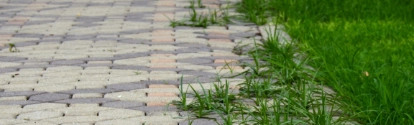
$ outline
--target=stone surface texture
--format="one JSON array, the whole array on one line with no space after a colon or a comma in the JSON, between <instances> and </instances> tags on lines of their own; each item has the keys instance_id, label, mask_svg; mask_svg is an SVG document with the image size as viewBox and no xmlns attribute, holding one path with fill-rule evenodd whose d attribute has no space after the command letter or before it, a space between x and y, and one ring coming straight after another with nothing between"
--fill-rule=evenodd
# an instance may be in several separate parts
<instances>
[{"instance_id":1,"label":"stone surface texture","mask_svg":"<svg viewBox=\"0 0 414 125\"><path fill-rule=\"evenodd\" d=\"M174 125L186 123L173 105L167 109L163 107L170 102L179 99L179 83L196 85L200 82L207 85L216 81L216 74L226 75L247 70L238 64L248 57L237 55L231 51L238 45L254 42L246 37L255 38L260 31L256 26L247 26L232 24L225 26L210 26L206 28L184 27L173 28L169 26L169 19L182 19L189 9L184 7L189 5L188 0L0 0L0 125L19 124L64 125L70 124L89 125L121 125L134 124ZM214 4L225 4L227 0L205 0L212 8L220 6ZM232 85L239 83L241 79L233 77ZM209 124L208 121L198 120L197 124Z\"/></svg>"}]
</instances>

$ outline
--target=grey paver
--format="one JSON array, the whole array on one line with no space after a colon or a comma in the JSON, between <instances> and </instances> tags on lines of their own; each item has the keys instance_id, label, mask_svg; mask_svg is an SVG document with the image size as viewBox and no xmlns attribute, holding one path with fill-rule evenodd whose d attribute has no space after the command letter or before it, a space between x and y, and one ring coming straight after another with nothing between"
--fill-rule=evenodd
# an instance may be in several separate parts
<instances>
[{"instance_id":1,"label":"grey paver","mask_svg":"<svg viewBox=\"0 0 414 125\"><path fill-rule=\"evenodd\" d=\"M74 99L70 99L58 101L55 102L60 103L66 103L70 104L75 103L92 103L96 104L101 103L113 101L112 99L100 98L78 98Z\"/></svg>"},{"instance_id":2,"label":"grey paver","mask_svg":"<svg viewBox=\"0 0 414 125\"><path fill-rule=\"evenodd\" d=\"M116 101L114 102L107 102L102 104L102 106L107 107L122 108L128 108L137 107L144 106L144 103L136 101Z\"/></svg>"},{"instance_id":3,"label":"grey paver","mask_svg":"<svg viewBox=\"0 0 414 125\"><path fill-rule=\"evenodd\" d=\"M46 102L55 101L69 99L70 97L70 95L68 94L52 93L45 93L43 94L42 94L30 96L29 100L33 101L37 101Z\"/></svg>"},{"instance_id":4,"label":"grey paver","mask_svg":"<svg viewBox=\"0 0 414 125\"><path fill-rule=\"evenodd\" d=\"M35 104L40 103L42 102L34 101L19 100L6 100L4 101L0 101L0 105L24 105Z\"/></svg>"}]
</instances>

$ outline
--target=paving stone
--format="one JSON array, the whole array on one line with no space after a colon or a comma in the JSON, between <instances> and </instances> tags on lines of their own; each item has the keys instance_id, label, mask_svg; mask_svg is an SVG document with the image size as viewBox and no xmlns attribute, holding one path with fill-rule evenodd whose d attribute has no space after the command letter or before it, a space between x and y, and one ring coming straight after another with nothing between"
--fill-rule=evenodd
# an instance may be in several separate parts
<instances>
[{"instance_id":1,"label":"paving stone","mask_svg":"<svg viewBox=\"0 0 414 125\"><path fill-rule=\"evenodd\" d=\"M177 122L162 122L162 123L154 121L150 121L146 122L146 125L177 125Z\"/></svg>"},{"instance_id":2,"label":"paving stone","mask_svg":"<svg viewBox=\"0 0 414 125\"><path fill-rule=\"evenodd\" d=\"M141 89L146 88L146 85L138 82L134 83L120 84L109 85L105 87L111 89L126 91L129 90Z\"/></svg>"},{"instance_id":3,"label":"paving stone","mask_svg":"<svg viewBox=\"0 0 414 125\"><path fill-rule=\"evenodd\" d=\"M106 117L90 116L64 116L66 117L61 117L46 119L42 121L51 122L57 124L66 124L64 123L68 124L76 122L79 123L94 123L98 121L104 120L108 120L111 118Z\"/></svg>"},{"instance_id":4,"label":"paving stone","mask_svg":"<svg viewBox=\"0 0 414 125\"><path fill-rule=\"evenodd\" d=\"M49 72L51 73L46 72L41 75L44 77L59 77L63 76L68 77L78 76L82 74L78 71L68 71L66 72Z\"/></svg>"},{"instance_id":5,"label":"paving stone","mask_svg":"<svg viewBox=\"0 0 414 125\"><path fill-rule=\"evenodd\" d=\"M12 100L16 101L17 100L26 101L27 99L27 97L25 96L15 96L13 97L0 97L0 101L8 100Z\"/></svg>"},{"instance_id":6,"label":"paving stone","mask_svg":"<svg viewBox=\"0 0 414 125\"><path fill-rule=\"evenodd\" d=\"M31 101L19 100L13 101L15 100L6 100L4 101L0 101L0 105L27 105L41 103L37 101Z\"/></svg>"},{"instance_id":7,"label":"paving stone","mask_svg":"<svg viewBox=\"0 0 414 125\"><path fill-rule=\"evenodd\" d=\"M116 65L111 68L113 69L120 69L135 70L147 70L148 68L144 66L134 66L120 65Z\"/></svg>"},{"instance_id":8,"label":"paving stone","mask_svg":"<svg viewBox=\"0 0 414 125\"><path fill-rule=\"evenodd\" d=\"M72 98L101 98L104 96L100 93L81 93L77 94L73 94Z\"/></svg>"},{"instance_id":9,"label":"paving stone","mask_svg":"<svg viewBox=\"0 0 414 125\"><path fill-rule=\"evenodd\" d=\"M27 58L21 57L12 57L4 56L0 56L0 62L14 62L27 60Z\"/></svg>"},{"instance_id":10,"label":"paving stone","mask_svg":"<svg viewBox=\"0 0 414 125\"><path fill-rule=\"evenodd\" d=\"M134 117L145 116L145 113L141 111L132 110L128 109L115 109L113 110L106 110L98 112L98 116L107 117L111 117L115 119L122 118L127 118ZM116 114L118 115L113 115Z\"/></svg>"},{"instance_id":11,"label":"paving stone","mask_svg":"<svg viewBox=\"0 0 414 125\"><path fill-rule=\"evenodd\" d=\"M4 113L0 114L0 119L6 120L7 119L15 119L18 114L7 114ZM0 120L0 124L3 124L5 123L2 123Z\"/></svg>"},{"instance_id":12,"label":"paving stone","mask_svg":"<svg viewBox=\"0 0 414 125\"><path fill-rule=\"evenodd\" d=\"M94 124L95 125L137 125L144 124L136 120L122 119L117 119L115 120L99 121Z\"/></svg>"},{"instance_id":13,"label":"paving stone","mask_svg":"<svg viewBox=\"0 0 414 125\"><path fill-rule=\"evenodd\" d=\"M75 86L71 85L45 85L47 86L42 86L34 87L34 91L50 92L68 91L69 90L75 89Z\"/></svg>"},{"instance_id":14,"label":"paving stone","mask_svg":"<svg viewBox=\"0 0 414 125\"><path fill-rule=\"evenodd\" d=\"M90 74L86 75L74 76L75 77L71 79L73 79L76 81L69 81L72 82L76 82L80 81L78 82L94 81L108 81L109 78L112 77L110 74ZM104 82L107 83L109 82Z\"/></svg>"},{"instance_id":15,"label":"paving stone","mask_svg":"<svg viewBox=\"0 0 414 125\"><path fill-rule=\"evenodd\" d=\"M177 107L173 106L168 106L167 108L164 104L163 106L148 106L136 107L130 108L130 109L142 111L147 112L156 112L171 111L177 111Z\"/></svg>"},{"instance_id":16,"label":"paving stone","mask_svg":"<svg viewBox=\"0 0 414 125\"><path fill-rule=\"evenodd\" d=\"M59 108L65 108L69 106L66 104L49 103L38 103L40 104L35 104L27 105L23 107L22 112L29 112L38 111L49 110Z\"/></svg>"},{"instance_id":17,"label":"paving stone","mask_svg":"<svg viewBox=\"0 0 414 125\"><path fill-rule=\"evenodd\" d=\"M153 84L148 86L150 87L148 88L172 88L176 89L178 87L175 85L161 85L157 84Z\"/></svg>"},{"instance_id":18,"label":"paving stone","mask_svg":"<svg viewBox=\"0 0 414 125\"><path fill-rule=\"evenodd\" d=\"M63 113L54 111L34 111L36 112L23 113L17 116L17 119L32 120L41 120L50 118L59 117L63 116Z\"/></svg>"},{"instance_id":19,"label":"paving stone","mask_svg":"<svg viewBox=\"0 0 414 125\"><path fill-rule=\"evenodd\" d=\"M146 105L144 103L135 101L117 101L115 102L111 102L103 103L102 106L107 107L122 108L129 108L142 106Z\"/></svg>"},{"instance_id":20,"label":"paving stone","mask_svg":"<svg viewBox=\"0 0 414 125\"><path fill-rule=\"evenodd\" d=\"M14 92L2 92L0 93L0 97L4 97L19 96L28 96L40 94L45 93L45 92L28 91L16 91Z\"/></svg>"},{"instance_id":21,"label":"paving stone","mask_svg":"<svg viewBox=\"0 0 414 125\"><path fill-rule=\"evenodd\" d=\"M149 116L167 116L176 117L180 117L179 113L174 111L161 111L159 112L146 112L146 115Z\"/></svg>"},{"instance_id":22,"label":"paving stone","mask_svg":"<svg viewBox=\"0 0 414 125\"><path fill-rule=\"evenodd\" d=\"M188 120L179 123L179 125L190 125L192 124L195 125L210 125L217 124L217 122L213 120L203 119L196 119L192 121L191 120L191 124L190 123L190 121L186 121Z\"/></svg>"},{"instance_id":23,"label":"paving stone","mask_svg":"<svg viewBox=\"0 0 414 125\"><path fill-rule=\"evenodd\" d=\"M148 80L148 77L141 75L138 75L134 76L120 76L109 78L109 82L112 83L123 83L134 82L138 82L144 80Z\"/></svg>"},{"instance_id":24,"label":"paving stone","mask_svg":"<svg viewBox=\"0 0 414 125\"><path fill-rule=\"evenodd\" d=\"M29 100L32 101L37 101L46 102L55 101L69 99L70 97L70 95L68 94L51 93L45 93L43 94L42 94L30 96Z\"/></svg>"},{"instance_id":25,"label":"paving stone","mask_svg":"<svg viewBox=\"0 0 414 125\"><path fill-rule=\"evenodd\" d=\"M75 65L86 64L86 62L85 61L77 60L64 60L60 61L54 61L49 64L56 65Z\"/></svg>"},{"instance_id":26,"label":"paving stone","mask_svg":"<svg viewBox=\"0 0 414 125\"><path fill-rule=\"evenodd\" d=\"M78 98L74 99L70 99L58 101L55 102L60 103L66 103L70 104L75 103L101 103L113 101L112 99L100 98Z\"/></svg>"},{"instance_id":27,"label":"paving stone","mask_svg":"<svg viewBox=\"0 0 414 125\"><path fill-rule=\"evenodd\" d=\"M18 69L16 68L0 68L0 75L2 73L6 73L18 71Z\"/></svg>"},{"instance_id":28,"label":"paving stone","mask_svg":"<svg viewBox=\"0 0 414 125\"><path fill-rule=\"evenodd\" d=\"M57 125L55 124L50 122L36 121L28 121L28 122L16 124L17 125L36 125L38 124L41 125L39 124L44 125Z\"/></svg>"},{"instance_id":29,"label":"paving stone","mask_svg":"<svg viewBox=\"0 0 414 125\"><path fill-rule=\"evenodd\" d=\"M198 48L196 47L191 47L193 48L188 48L176 49L175 52L178 53L187 53L202 52L210 52L213 50L209 47Z\"/></svg>"},{"instance_id":30,"label":"paving stone","mask_svg":"<svg viewBox=\"0 0 414 125\"><path fill-rule=\"evenodd\" d=\"M214 59L214 63L226 64L227 63L239 63L239 61L238 60L224 59L216 59L215 61Z\"/></svg>"},{"instance_id":31,"label":"paving stone","mask_svg":"<svg viewBox=\"0 0 414 125\"><path fill-rule=\"evenodd\" d=\"M208 66L205 65L207 64L201 65L192 65L188 64L190 65L181 65L176 68L185 69L184 71L192 70L196 71L209 70L214 68L211 66L206 65Z\"/></svg>"},{"instance_id":32,"label":"paving stone","mask_svg":"<svg viewBox=\"0 0 414 125\"><path fill-rule=\"evenodd\" d=\"M52 111L54 111L64 113L65 117L68 116L97 116L99 111L109 110L112 108L103 107L88 105L80 105L80 106L61 108L52 109ZM77 120L76 122L78 122Z\"/></svg>"},{"instance_id":33,"label":"paving stone","mask_svg":"<svg viewBox=\"0 0 414 125\"><path fill-rule=\"evenodd\" d=\"M12 125L19 124L27 122L26 120L16 119L2 119L0 122L0 124L5 124L10 125L8 124Z\"/></svg>"},{"instance_id":34,"label":"paving stone","mask_svg":"<svg viewBox=\"0 0 414 125\"><path fill-rule=\"evenodd\" d=\"M0 115L3 114L14 114L16 115L22 112L22 106L18 105L0 105L0 109L2 112Z\"/></svg>"},{"instance_id":35,"label":"paving stone","mask_svg":"<svg viewBox=\"0 0 414 125\"><path fill-rule=\"evenodd\" d=\"M77 89L66 91L60 91L60 93L76 94L79 93L110 93L115 92L120 90L111 89L107 88L100 88L98 89Z\"/></svg>"},{"instance_id":36,"label":"paving stone","mask_svg":"<svg viewBox=\"0 0 414 125\"><path fill-rule=\"evenodd\" d=\"M129 53L127 54L121 54L115 55L115 58L118 59L132 58L141 57L145 57L149 55L145 53Z\"/></svg>"},{"instance_id":37,"label":"paving stone","mask_svg":"<svg viewBox=\"0 0 414 125\"><path fill-rule=\"evenodd\" d=\"M147 93L147 97L177 97L177 94L176 93L166 92L149 92L151 93Z\"/></svg>"},{"instance_id":38,"label":"paving stone","mask_svg":"<svg viewBox=\"0 0 414 125\"><path fill-rule=\"evenodd\" d=\"M206 64L213 63L213 60L206 58L189 58L187 59L178 59L177 62L182 63L189 63L198 65L201 64Z\"/></svg>"},{"instance_id":39,"label":"paving stone","mask_svg":"<svg viewBox=\"0 0 414 125\"><path fill-rule=\"evenodd\" d=\"M58 66L56 67L49 67L45 70L50 71L66 71L79 70L83 70L83 68L79 66Z\"/></svg>"},{"instance_id":40,"label":"paving stone","mask_svg":"<svg viewBox=\"0 0 414 125\"><path fill-rule=\"evenodd\" d=\"M217 79L215 78L202 77L198 76L193 76L189 77L185 77L182 81L184 83L209 83L217 81Z\"/></svg>"},{"instance_id":41,"label":"paving stone","mask_svg":"<svg viewBox=\"0 0 414 125\"><path fill-rule=\"evenodd\" d=\"M146 105L147 107L158 106L166 106L170 104L167 102L151 101L153 102L147 102ZM161 96L156 96L159 97L163 97Z\"/></svg>"},{"instance_id":42,"label":"paving stone","mask_svg":"<svg viewBox=\"0 0 414 125\"><path fill-rule=\"evenodd\" d=\"M146 93L144 92L139 92L128 91L124 92L120 92L112 93L108 93L104 95L104 98L109 99L120 100L125 101L123 100L128 101L139 101L140 98L142 98L146 97Z\"/></svg>"},{"instance_id":43,"label":"paving stone","mask_svg":"<svg viewBox=\"0 0 414 125\"><path fill-rule=\"evenodd\" d=\"M61 78L55 77L51 77L53 78L41 79L38 81L38 84L45 84L43 85L52 84L57 84L66 83L78 81L80 80L76 77L59 77Z\"/></svg>"}]
</instances>

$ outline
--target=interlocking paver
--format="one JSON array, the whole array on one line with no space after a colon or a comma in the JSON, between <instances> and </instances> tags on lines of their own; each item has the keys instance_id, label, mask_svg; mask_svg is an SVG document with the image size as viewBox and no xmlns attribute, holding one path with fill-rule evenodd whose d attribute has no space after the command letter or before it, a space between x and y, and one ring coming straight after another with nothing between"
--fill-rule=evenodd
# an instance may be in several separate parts
<instances>
[{"instance_id":1,"label":"interlocking paver","mask_svg":"<svg viewBox=\"0 0 414 125\"><path fill-rule=\"evenodd\" d=\"M203 82L208 83L215 81L217 74L226 62L230 63L236 72L245 71L239 66L239 62L245 62L239 56L231 52L237 44L255 43L245 37L260 39L259 32L256 26L241 26L237 25L219 26L210 26L205 29L181 26L174 28L170 27L170 19L182 20L189 10L183 7L191 5L187 1L177 0L157 0L153 1L131 0L92 0L82 1L60 0L37 1L0 1L2 7L0 11L14 11L12 12L3 12L0 30L0 110L4 112L0 114L0 124L83 124L87 125L116 124L175 124L184 124L183 119L172 119L179 116L174 106L170 106L166 112L164 105L173 100L178 100L178 87L182 76L184 84ZM205 6L212 8L218 8L218 3L226 1L214 0L212 1L203 1ZM8 43L14 43L20 52L11 53L8 49ZM230 69L223 69L218 75L229 75ZM194 121L198 124L210 123L206 121ZM207 12L207 8L198 11ZM238 84L240 81L231 81Z\"/></svg>"},{"instance_id":2,"label":"interlocking paver","mask_svg":"<svg viewBox=\"0 0 414 125\"><path fill-rule=\"evenodd\" d=\"M27 97L25 96L15 96L13 97L0 97L0 101L7 100L25 100L23 101L27 100Z\"/></svg>"},{"instance_id":3,"label":"interlocking paver","mask_svg":"<svg viewBox=\"0 0 414 125\"><path fill-rule=\"evenodd\" d=\"M118 101L114 102L107 102L102 104L102 106L107 107L122 108L128 108L137 107L144 106L145 104L141 102L137 101Z\"/></svg>"},{"instance_id":4,"label":"interlocking paver","mask_svg":"<svg viewBox=\"0 0 414 125\"><path fill-rule=\"evenodd\" d=\"M50 92L54 92L65 91L75 89L75 86L73 85L43 85L45 86L40 86L34 87L34 91Z\"/></svg>"},{"instance_id":5,"label":"interlocking paver","mask_svg":"<svg viewBox=\"0 0 414 125\"><path fill-rule=\"evenodd\" d=\"M68 107L67 104L63 104L51 103L41 103L39 104L35 104L27 105L22 108L22 112L30 112L37 111L50 110L58 108L64 108Z\"/></svg>"},{"instance_id":6,"label":"interlocking paver","mask_svg":"<svg viewBox=\"0 0 414 125\"><path fill-rule=\"evenodd\" d=\"M31 112L19 114L17 117L17 119L32 120L41 120L51 118L59 117L63 116L63 113L55 111L34 111L36 112Z\"/></svg>"},{"instance_id":7,"label":"interlocking paver","mask_svg":"<svg viewBox=\"0 0 414 125\"><path fill-rule=\"evenodd\" d=\"M120 118L126 118L135 117L144 116L145 114L145 113L141 111L137 111L128 109L115 109L111 110L106 110L98 112L98 116L107 117L111 117L115 119ZM118 114L116 116L112 115L114 114Z\"/></svg>"},{"instance_id":8,"label":"interlocking paver","mask_svg":"<svg viewBox=\"0 0 414 125\"><path fill-rule=\"evenodd\" d=\"M46 94L42 94L30 96L29 100L34 101L39 101L46 102L55 101L69 99L70 95L68 94L51 93L50 93L44 93Z\"/></svg>"}]
</instances>

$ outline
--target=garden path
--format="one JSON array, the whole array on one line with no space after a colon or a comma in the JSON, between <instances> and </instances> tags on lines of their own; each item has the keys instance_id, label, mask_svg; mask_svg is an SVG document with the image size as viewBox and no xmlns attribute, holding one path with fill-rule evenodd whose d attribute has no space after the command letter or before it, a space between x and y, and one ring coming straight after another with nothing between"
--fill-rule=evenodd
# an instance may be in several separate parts
<instances>
[{"instance_id":1,"label":"garden path","mask_svg":"<svg viewBox=\"0 0 414 125\"><path fill-rule=\"evenodd\" d=\"M210 83L216 81L216 73L224 74L230 70L224 67L225 62L239 62L247 58L232 53L233 48L241 41L253 42L245 37L256 36L259 32L256 26L240 26L236 25L222 26L211 26L205 29L188 27L179 27L173 28L169 26L169 19L182 19L189 11L183 7L190 5L187 0L0 0L0 124L40 124L44 125L67 124L93 125L116 124L143 124L147 125L154 124L167 125L188 124L181 118L182 114L172 105L166 111L164 106L173 100L178 100L180 80L182 75L184 84L199 83ZM219 0L204 0L208 6L215 7ZM203 120L198 120L193 124L211 124ZM240 71L244 69L239 66L233 66L233 70ZM230 79L234 83L240 82L241 79Z\"/></svg>"}]
</instances>

